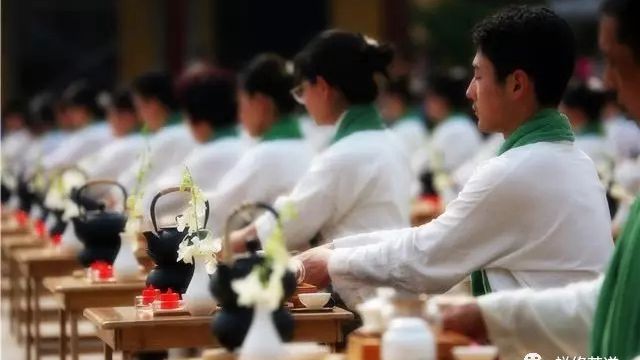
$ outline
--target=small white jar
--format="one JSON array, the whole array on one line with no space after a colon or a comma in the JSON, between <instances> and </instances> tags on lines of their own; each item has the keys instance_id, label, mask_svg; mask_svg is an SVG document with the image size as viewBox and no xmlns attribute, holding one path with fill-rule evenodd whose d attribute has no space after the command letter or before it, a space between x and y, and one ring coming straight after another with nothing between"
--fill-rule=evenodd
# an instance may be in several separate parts
<instances>
[{"instance_id":1,"label":"small white jar","mask_svg":"<svg viewBox=\"0 0 640 360\"><path fill-rule=\"evenodd\" d=\"M387 330L383 336L381 354L382 352L382 360L436 360L436 355L435 338L424 320L419 318L400 317L392 320Z\"/></svg>"}]
</instances>

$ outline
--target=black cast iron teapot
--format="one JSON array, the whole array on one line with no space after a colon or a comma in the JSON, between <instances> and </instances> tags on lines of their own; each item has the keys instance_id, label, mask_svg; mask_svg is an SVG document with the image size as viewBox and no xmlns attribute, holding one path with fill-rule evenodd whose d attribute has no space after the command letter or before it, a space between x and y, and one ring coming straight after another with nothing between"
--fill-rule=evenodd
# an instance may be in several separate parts
<instances>
[{"instance_id":1,"label":"black cast iron teapot","mask_svg":"<svg viewBox=\"0 0 640 360\"><path fill-rule=\"evenodd\" d=\"M227 220L223 239L222 258L210 282L210 290L220 305L220 309L215 314L211 326L214 334L225 348L231 351L240 346L244 340L253 318L253 309L237 304L238 295L233 291L231 284L235 280L244 278L252 271L254 266L265 262L265 257L257 252L260 243L256 238L247 242L248 255L234 257L231 249L229 236L231 231L230 226L232 219L239 214L248 210L264 209L272 214L279 220L279 213L269 205L262 203L244 204L232 213ZM293 335L293 319L289 311L284 308L285 301L292 296L296 288L296 279L294 274L287 270L283 276L282 283L284 294L280 308L272 313L274 323L283 341L290 341Z\"/></svg>"},{"instance_id":2,"label":"black cast iron teapot","mask_svg":"<svg viewBox=\"0 0 640 360\"><path fill-rule=\"evenodd\" d=\"M96 210L94 206L95 202L91 202L89 208L94 210L87 210L82 201L78 201L79 216L72 218L76 235L80 241L84 244L84 248L78 255L79 260L84 267L89 267L94 261L102 261L112 264L116 257L121 245L120 238L120 234L124 229L126 224L127 218L125 206L127 195L125 188L117 182L109 180L96 180L88 182L77 190L77 194L78 198L85 198L87 190L95 186L111 186L119 188L123 196L123 208L122 212L106 209L107 205L103 202L100 202Z\"/></svg>"},{"instance_id":3,"label":"black cast iron teapot","mask_svg":"<svg viewBox=\"0 0 640 360\"><path fill-rule=\"evenodd\" d=\"M147 241L147 252L156 265L151 271L147 277L146 284L165 292L169 289L181 294L185 293L193 275L194 269L194 264L187 264L182 261L178 262L178 249L180 244L188 233L188 227L179 232L176 225L158 227L156 215L156 204L160 198L168 194L178 192L190 192L190 188L173 187L164 190L155 195L150 206L150 215L154 231L145 231L143 234ZM208 201L205 201L205 210L204 227L206 227L208 221L210 208Z\"/></svg>"}]
</instances>

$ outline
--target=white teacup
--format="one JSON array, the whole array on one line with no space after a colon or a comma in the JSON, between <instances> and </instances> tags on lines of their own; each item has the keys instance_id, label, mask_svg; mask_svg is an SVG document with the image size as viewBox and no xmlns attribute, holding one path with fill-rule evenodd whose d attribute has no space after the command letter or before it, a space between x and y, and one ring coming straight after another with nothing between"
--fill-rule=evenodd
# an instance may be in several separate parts
<instances>
[{"instance_id":1,"label":"white teacup","mask_svg":"<svg viewBox=\"0 0 640 360\"><path fill-rule=\"evenodd\" d=\"M331 297L331 293L303 293L298 295L300 301L306 308L313 309L320 309L324 307L329 301Z\"/></svg>"},{"instance_id":2,"label":"white teacup","mask_svg":"<svg viewBox=\"0 0 640 360\"><path fill-rule=\"evenodd\" d=\"M497 347L493 346L483 346L474 345L470 346L457 346L452 349L453 354L455 359L460 360L494 360L498 355L498 351Z\"/></svg>"}]
</instances>

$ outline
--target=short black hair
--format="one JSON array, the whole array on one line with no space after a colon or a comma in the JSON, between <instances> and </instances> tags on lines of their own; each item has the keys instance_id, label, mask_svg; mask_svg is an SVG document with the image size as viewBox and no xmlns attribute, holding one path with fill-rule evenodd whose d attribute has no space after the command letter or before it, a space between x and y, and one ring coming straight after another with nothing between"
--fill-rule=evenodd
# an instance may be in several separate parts
<instances>
[{"instance_id":1,"label":"short black hair","mask_svg":"<svg viewBox=\"0 0 640 360\"><path fill-rule=\"evenodd\" d=\"M311 41L295 58L296 77L298 81L307 80L314 83L319 75L332 86L340 90L347 101L352 104L365 104L374 101L378 94L378 88L373 75L379 73L387 76L387 69L393 58L393 50L390 46L369 41L361 34L338 30L328 30L323 32Z\"/></svg>"},{"instance_id":2,"label":"short black hair","mask_svg":"<svg viewBox=\"0 0 640 360\"><path fill-rule=\"evenodd\" d=\"M131 91L127 89L121 89L114 92L112 98L112 102L111 106L115 109L119 111L135 112L135 108L133 102Z\"/></svg>"},{"instance_id":3,"label":"short black hair","mask_svg":"<svg viewBox=\"0 0 640 360\"><path fill-rule=\"evenodd\" d=\"M189 121L199 122L204 121L209 123L214 129L236 125L237 109L235 94L235 79L232 73L221 70L212 70L191 76L187 79L183 79L183 85L181 86L180 97L181 104L188 115Z\"/></svg>"},{"instance_id":4,"label":"short black hair","mask_svg":"<svg viewBox=\"0 0 640 360\"><path fill-rule=\"evenodd\" d=\"M290 92L294 84L293 70L285 59L276 54L270 53L265 53L257 56L244 68L240 75L239 80L240 88L252 95L256 93L260 93L272 98L280 113L284 114L292 112L296 105L295 101Z\"/></svg>"},{"instance_id":5,"label":"short black hair","mask_svg":"<svg viewBox=\"0 0 640 360\"><path fill-rule=\"evenodd\" d=\"M497 79L501 82L510 74L519 69L527 73L534 83L537 100L541 106L558 106L574 68L576 54L574 35L568 23L548 8L541 7L519 6L510 6L483 20L474 27L473 34L473 41L479 51L490 60L495 68Z\"/></svg>"},{"instance_id":6,"label":"short black hair","mask_svg":"<svg viewBox=\"0 0 640 360\"><path fill-rule=\"evenodd\" d=\"M409 85L409 79L406 76L390 79L384 88L384 92L399 97L403 102L407 103L412 102L413 98Z\"/></svg>"},{"instance_id":7,"label":"short black hair","mask_svg":"<svg viewBox=\"0 0 640 360\"><path fill-rule=\"evenodd\" d=\"M427 96L432 95L444 98L452 110L463 110L469 107L469 102L466 96L466 90L468 83L468 75L461 73L457 73L454 71L449 71L445 72L437 72L429 76L427 80Z\"/></svg>"},{"instance_id":8,"label":"short black hair","mask_svg":"<svg viewBox=\"0 0 640 360\"><path fill-rule=\"evenodd\" d=\"M29 112L28 123L30 128L37 131L38 129L54 127L56 122L55 110L56 100L52 93L45 92L37 95L32 98L29 103Z\"/></svg>"},{"instance_id":9,"label":"short black hair","mask_svg":"<svg viewBox=\"0 0 640 360\"><path fill-rule=\"evenodd\" d=\"M19 99L11 99L3 106L2 111L2 116L3 118L9 116L13 114L16 114L24 116L26 115L26 110L25 105L23 100Z\"/></svg>"},{"instance_id":10,"label":"short black hair","mask_svg":"<svg viewBox=\"0 0 640 360\"><path fill-rule=\"evenodd\" d=\"M600 122L602 109L606 99L606 94L604 91L592 89L584 84L578 84L569 86L561 102L566 106L578 109L585 113L589 122Z\"/></svg>"},{"instance_id":11,"label":"short black hair","mask_svg":"<svg viewBox=\"0 0 640 360\"><path fill-rule=\"evenodd\" d=\"M175 111L178 107L172 79L168 74L161 72L148 72L137 77L132 84L133 92L146 99L156 99L171 111Z\"/></svg>"},{"instance_id":12,"label":"short black hair","mask_svg":"<svg viewBox=\"0 0 640 360\"><path fill-rule=\"evenodd\" d=\"M617 23L617 38L620 43L629 46L634 55L636 62L640 63L640 2L636 0L605 0L601 6L602 13L615 19Z\"/></svg>"},{"instance_id":13,"label":"short black hair","mask_svg":"<svg viewBox=\"0 0 640 360\"><path fill-rule=\"evenodd\" d=\"M67 107L82 107L95 117L102 117L104 114L98 102L98 90L93 86L84 80L79 80L70 84L64 91L62 95L62 100Z\"/></svg>"}]
</instances>

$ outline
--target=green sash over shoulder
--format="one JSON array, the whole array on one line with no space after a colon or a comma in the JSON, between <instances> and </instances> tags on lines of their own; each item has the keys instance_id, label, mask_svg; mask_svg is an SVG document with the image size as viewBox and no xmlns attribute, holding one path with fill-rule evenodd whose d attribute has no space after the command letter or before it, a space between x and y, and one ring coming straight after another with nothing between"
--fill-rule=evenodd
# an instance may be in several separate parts
<instances>
[{"instance_id":1,"label":"green sash over shoulder","mask_svg":"<svg viewBox=\"0 0 640 360\"><path fill-rule=\"evenodd\" d=\"M594 356L609 357L616 357L621 360L631 360L636 356L640 355L640 193L636 198L622 233L617 241L616 248L601 288L595 315L591 341L591 352Z\"/></svg>"}]
</instances>

